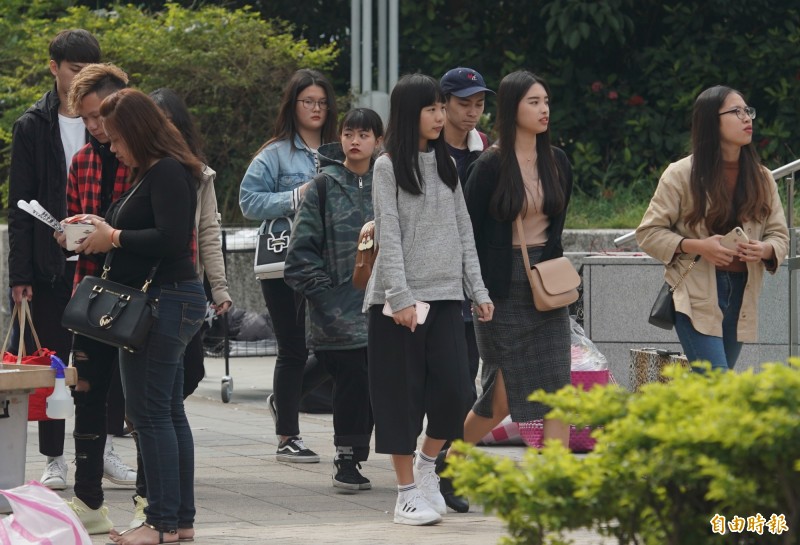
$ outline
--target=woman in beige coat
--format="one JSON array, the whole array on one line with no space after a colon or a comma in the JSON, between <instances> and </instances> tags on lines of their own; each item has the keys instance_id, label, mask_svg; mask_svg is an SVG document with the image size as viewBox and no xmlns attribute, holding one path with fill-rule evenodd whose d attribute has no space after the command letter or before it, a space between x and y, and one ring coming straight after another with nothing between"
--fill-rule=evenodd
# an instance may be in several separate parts
<instances>
[{"instance_id":1,"label":"woman in beige coat","mask_svg":"<svg viewBox=\"0 0 800 545\"><path fill-rule=\"evenodd\" d=\"M202 180L199 184L195 220L197 250L195 262L195 268L200 279L207 278L211 289L212 305L218 315L228 311L232 303L228 288L222 251L220 229L221 217L218 211L214 184L216 172L208 166L201 148L200 138L197 129L183 100L177 93L167 88L159 88L149 95L182 134L192 152L205 164ZM187 345L184 361L184 398L193 393L204 376L203 329Z\"/></svg>"},{"instance_id":2,"label":"woman in beige coat","mask_svg":"<svg viewBox=\"0 0 800 545\"><path fill-rule=\"evenodd\" d=\"M753 123L755 109L747 106L741 93L728 87L716 86L703 91L695 101L692 120L692 155L668 166L661 178L655 193L636 233L637 241L643 250L666 265L665 280L673 287L687 274L674 293L676 332L689 361L708 360L714 369L733 369L741 351L742 343L755 341L758 328L758 301L764 270L774 274L787 254L788 230L776 184L767 169L762 166L752 141ZM749 241L737 243L732 250L723 246L719 241L735 227L741 227ZM686 274L690 266L697 258L694 268Z\"/></svg>"}]
</instances>

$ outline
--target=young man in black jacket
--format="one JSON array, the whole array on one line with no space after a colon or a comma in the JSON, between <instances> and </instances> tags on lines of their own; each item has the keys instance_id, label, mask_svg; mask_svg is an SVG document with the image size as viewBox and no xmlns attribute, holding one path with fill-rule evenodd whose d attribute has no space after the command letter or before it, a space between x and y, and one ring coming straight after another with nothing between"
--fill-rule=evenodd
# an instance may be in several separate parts
<instances>
[{"instance_id":1,"label":"young man in black jacket","mask_svg":"<svg viewBox=\"0 0 800 545\"><path fill-rule=\"evenodd\" d=\"M70 355L72 335L60 325L63 311L71 295L75 261L68 259L53 237L53 230L17 207L16 203L21 199L27 201L36 200L57 219L66 217L66 193L67 173L72 157L86 142L86 133L82 120L69 114L66 99L73 78L86 64L99 62L101 53L99 44L93 35L82 29L61 31L51 42L49 67L56 85L14 123L12 137L12 149L9 184L9 207L8 226L10 249L8 261L9 281L15 305L26 299L30 302L34 324L42 345L54 351L66 362ZM39 451L47 457L47 465L40 482L53 489L66 489L67 467L63 454L65 431L64 420L39 421Z\"/></svg>"},{"instance_id":2,"label":"young man in black jacket","mask_svg":"<svg viewBox=\"0 0 800 545\"><path fill-rule=\"evenodd\" d=\"M481 74L470 68L458 67L450 70L441 78L440 84L445 95L447 110L445 123L444 136L449 153L455 161L462 191L466 182L468 168L488 146L488 137L476 128L484 111L486 95L495 93L487 87ZM473 400L477 399L476 380L480 361L472 318L472 302L465 298L462 309L464 323ZM455 495L449 480L445 479L441 481L441 491L447 506L458 512L466 512L469 508L468 503L460 497ZM437 460L437 473L444 469L443 454Z\"/></svg>"}]
</instances>

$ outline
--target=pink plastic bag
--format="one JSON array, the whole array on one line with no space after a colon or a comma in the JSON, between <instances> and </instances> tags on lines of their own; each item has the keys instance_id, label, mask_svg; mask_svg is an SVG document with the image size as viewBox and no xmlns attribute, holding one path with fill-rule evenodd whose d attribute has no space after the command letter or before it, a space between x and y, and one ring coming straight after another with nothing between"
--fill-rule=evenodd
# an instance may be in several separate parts
<instances>
[{"instance_id":1,"label":"pink plastic bag","mask_svg":"<svg viewBox=\"0 0 800 545\"><path fill-rule=\"evenodd\" d=\"M31 481L27 484L8 490L0 490L0 494L4 495L13 509L13 514L0 520L0 545L92 545L91 539L76 515L65 502L56 494L36 481Z\"/></svg>"}]
</instances>

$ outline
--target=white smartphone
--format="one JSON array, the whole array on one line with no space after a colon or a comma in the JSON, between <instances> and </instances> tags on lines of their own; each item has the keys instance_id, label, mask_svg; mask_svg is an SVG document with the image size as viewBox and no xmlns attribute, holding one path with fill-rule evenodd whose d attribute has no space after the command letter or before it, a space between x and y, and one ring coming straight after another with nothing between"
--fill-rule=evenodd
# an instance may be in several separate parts
<instances>
[{"instance_id":1,"label":"white smartphone","mask_svg":"<svg viewBox=\"0 0 800 545\"><path fill-rule=\"evenodd\" d=\"M417 301L415 305L416 312L417 316L417 324L422 325L426 319L430 308L430 304L426 302ZM393 317L393 312L387 300L384 306L382 312L386 316Z\"/></svg>"},{"instance_id":2,"label":"white smartphone","mask_svg":"<svg viewBox=\"0 0 800 545\"><path fill-rule=\"evenodd\" d=\"M720 244L724 247L733 250L737 250L737 243L745 243L749 242L749 239L741 227L735 227L727 234L720 239Z\"/></svg>"}]
</instances>

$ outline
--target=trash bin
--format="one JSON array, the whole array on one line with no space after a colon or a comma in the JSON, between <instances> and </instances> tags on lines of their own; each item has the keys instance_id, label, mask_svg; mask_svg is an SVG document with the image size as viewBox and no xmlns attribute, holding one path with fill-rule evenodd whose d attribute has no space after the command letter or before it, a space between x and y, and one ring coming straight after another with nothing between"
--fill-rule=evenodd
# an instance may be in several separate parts
<instances>
[{"instance_id":1,"label":"trash bin","mask_svg":"<svg viewBox=\"0 0 800 545\"><path fill-rule=\"evenodd\" d=\"M0 364L0 489L14 488L23 484L25 480L28 402L28 396L37 388L53 386L55 381L55 371L46 366L30 365ZM67 368L65 373L68 386L75 384L77 375L75 368ZM4 497L0 496L0 513L9 513L11 509Z\"/></svg>"}]
</instances>

